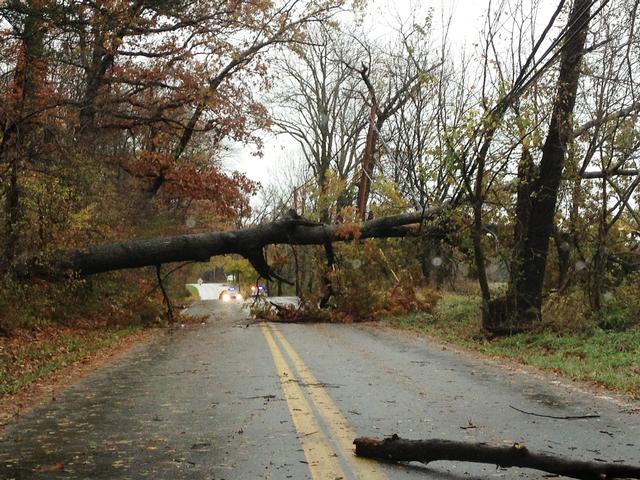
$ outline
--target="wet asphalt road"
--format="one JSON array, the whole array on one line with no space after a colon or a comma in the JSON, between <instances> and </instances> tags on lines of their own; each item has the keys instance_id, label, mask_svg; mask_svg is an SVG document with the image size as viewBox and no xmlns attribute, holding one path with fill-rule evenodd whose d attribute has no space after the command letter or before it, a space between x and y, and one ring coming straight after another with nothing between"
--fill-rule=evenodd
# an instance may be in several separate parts
<instances>
[{"instance_id":1,"label":"wet asphalt road","mask_svg":"<svg viewBox=\"0 0 640 480\"><path fill-rule=\"evenodd\" d=\"M192 314L211 315L207 324L186 326L133 349L114 363L70 388L53 403L36 408L0 432L0 479L260 479L443 479L544 478L541 472L517 469L503 470L490 465L437 462L425 467L418 464L388 465L354 459L350 445L353 436L384 436L396 433L405 438L439 438L507 444L522 442L530 449L587 460L600 459L640 464L640 415L614 401L482 361L419 338L367 326L339 325L251 324L238 306L209 301L192 306ZM551 419L522 414L509 406L531 412L559 416L599 414L599 418L572 420Z\"/></svg>"}]
</instances>

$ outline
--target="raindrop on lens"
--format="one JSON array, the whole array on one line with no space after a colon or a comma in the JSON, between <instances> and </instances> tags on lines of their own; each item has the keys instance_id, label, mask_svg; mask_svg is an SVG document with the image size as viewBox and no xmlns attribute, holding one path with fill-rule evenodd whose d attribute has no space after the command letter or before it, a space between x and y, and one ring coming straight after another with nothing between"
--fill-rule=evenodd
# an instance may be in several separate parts
<instances>
[{"instance_id":1,"label":"raindrop on lens","mask_svg":"<svg viewBox=\"0 0 640 480\"><path fill-rule=\"evenodd\" d=\"M432 265L436 267L440 267L442 264L443 263L442 258L438 257L434 257L431 261Z\"/></svg>"},{"instance_id":2,"label":"raindrop on lens","mask_svg":"<svg viewBox=\"0 0 640 480\"><path fill-rule=\"evenodd\" d=\"M187 227L190 228L194 228L196 225L196 220L192 217L188 217L185 222Z\"/></svg>"},{"instance_id":3,"label":"raindrop on lens","mask_svg":"<svg viewBox=\"0 0 640 480\"><path fill-rule=\"evenodd\" d=\"M584 270L587 266L585 262L581 260L578 260L576 263L575 267L577 271L579 271Z\"/></svg>"},{"instance_id":4,"label":"raindrop on lens","mask_svg":"<svg viewBox=\"0 0 640 480\"><path fill-rule=\"evenodd\" d=\"M352 266L357 269L361 267L362 263L359 259L356 259L352 261Z\"/></svg>"}]
</instances>

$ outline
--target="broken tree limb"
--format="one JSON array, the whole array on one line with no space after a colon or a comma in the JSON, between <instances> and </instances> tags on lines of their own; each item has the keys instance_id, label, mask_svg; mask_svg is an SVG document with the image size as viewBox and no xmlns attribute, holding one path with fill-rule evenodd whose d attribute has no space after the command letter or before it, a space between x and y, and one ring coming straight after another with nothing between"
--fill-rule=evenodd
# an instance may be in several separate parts
<instances>
[{"instance_id":1,"label":"broken tree limb","mask_svg":"<svg viewBox=\"0 0 640 480\"><path fill-rule=\"evenodd\" d=\"M327 308L330 298L335 295L330 273L335 269L335 254L332 242L325 242L324 245L325 254L327 259L327 268L324 272L321 279L324 292L320 302L320 308Z\"/></svg>"},{"instance_id":2,"label":"broken tree limb","mask_svg":"<svg viewBox=\"0 0 640 480\"><path fill-rule=\"evenodd\" d=\"M164 286L163 279L161 273L161 267L162 267L159 263L156 267L156 274L159 288L160 288L165 302L167 306L167 314L169 322L172 323L174 322L174 318L172 305L171 300Z\"/></svg>"},{"instance_id":3,"label":"broken tree limb","mask_svg":"<svg viewBox=\"0 0 640 480\"><path fill-rule=\"evenodd\" d=\"M481 443L470 443L438 439L426 440L406 440L394 435L383 440L363 437L353 440L356 447L356 455L395 462L404 461L417 461L427 464L433 461L443 460L493 464L503 467L519 467L535 469L551 473L584 480L635 479L640 479L640 467L614 463L606 463L571 460L547 454L530 452L524 445L517 443L510 447L492 446Z\"/></svg>"},{"instance_id":4,"label":"broken tree limb","mask_svg":"<svg viewBox=\"0 0 640 480\"><path fill-rule=\"evenodd\" d=\"M254 268L260 275L262 277L269 280L275 279L293 286L293 282L281 276L271 268L266 259L263 248L257 248L243 252L243 256L249 261Z\"/></svg>"},{"instance_id":5,"label":"broken tree limb","mask_svg":"<svg viewBox=\"0 0 640 480\"><path fill-rule=\"evenodd\" d=\"M511 405L509 405L510 408L521 413L528 415L544 418L564 420L589 419L600 418L600 414L571 415L561 416L541 414L533 412L529 412L518 408Z\"/></svg>"},{"instance_id":6,"label":"broken tree limb","mask_svg":"<svg viewBox=\"0 0 640 480\"><path fill-rule=\"evenodd\" d=\"M268 266L262 252L263 247L273 244L314 245L324 245L332 242L354 240L353 232L342 233L339 224L322 224L303 219L285 218L276 221L240 230L183 235L136 240L93 246L86 249L60 253L53 263L42 264L36 260L27 261L17 268L18 275L24 277L54 277L73 272L82 275L88 275L117 270L154 266L160 264L187 261L207 262L212 256L228 254L239 254L250 260L265 279L274 279L274 273ZM433 209L425 212L419 211L379 218L361 223L358 238L382 238L407 236L416 230L412 225L434 217L441 209Z\"/></svg>"}]
</instances>

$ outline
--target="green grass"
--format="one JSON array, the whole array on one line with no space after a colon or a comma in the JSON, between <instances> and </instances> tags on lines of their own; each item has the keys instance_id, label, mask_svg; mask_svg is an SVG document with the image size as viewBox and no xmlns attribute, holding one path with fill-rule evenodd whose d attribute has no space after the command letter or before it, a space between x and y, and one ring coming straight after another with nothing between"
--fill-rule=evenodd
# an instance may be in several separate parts
<instances>
[{"instance_id":1,"label":"green grass","mask_svg":"<svg viewBox=\"0 0 640 480\"><path fill-rule=\"evenodd\" d=\"M115 343L122 338L132 333L140 327L128 326L114 330L74 330L73 332L54 335L32 342L23 342L13 345L6 345L0 348L0 396L14 393L33 382L43 378L61 368L91 355Z\"/></svg>"},{"instance_id":2,"label":"green grass","mask_svg":"<svg viewBox=\"0 0 640 480\"><path fill-rule=\"evenodd\" d=\"M485 354L508 358L546 370L552 370L571 378L579 380L592 381L606 387L640 397L640 327L622 331L605 331L598 329L589 329L585 332L540 332L519 334L514 336L489 340L482 336L480 328L480 298L472 296L444 295L433 314L416 314L389 319L392 325L440 338L448 342L478 351Z\"/></svg>"},{"instance_id":3,"label":"green grass","mask_svg":"<svg viewBox=\"0 0 640 480\"><path fill-rule=\"evenodd\" d=\"M186 284L188 285L185 285L188 292L189 292L190 296L194 298L195 299L200 299L200 297L197 289L195 286Z\"/></svg>"}]
</instances>

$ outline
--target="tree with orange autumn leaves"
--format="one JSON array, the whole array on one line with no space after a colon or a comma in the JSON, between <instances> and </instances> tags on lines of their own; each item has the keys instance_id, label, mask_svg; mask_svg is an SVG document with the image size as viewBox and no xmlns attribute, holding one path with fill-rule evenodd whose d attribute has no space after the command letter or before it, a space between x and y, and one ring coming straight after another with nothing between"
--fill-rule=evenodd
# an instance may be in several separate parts
<instances>
[{"instance_id":1,"label":"tree with orange autumn leaves","mask_svg":"<svg viewBox=\"0 0 640 480\"><path fill-rule=\"evenodd\" d=\"M0 173L2 188L2 271L10 271L17 258L123 236L158 230L160 224L174 233L188 216L202 229L249 213L249 198L257 186L240 173L225 173L220 163L230 140L260 145L254 131L269 125L268 115L257 93L271 85L265 54L270 48L304 42L306 25L326 21L344 4L343 0L305 1L175 0L8 0L0 6Z\"/></svg>"}]
</instances>

